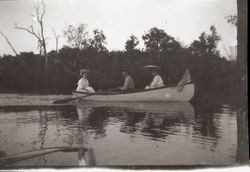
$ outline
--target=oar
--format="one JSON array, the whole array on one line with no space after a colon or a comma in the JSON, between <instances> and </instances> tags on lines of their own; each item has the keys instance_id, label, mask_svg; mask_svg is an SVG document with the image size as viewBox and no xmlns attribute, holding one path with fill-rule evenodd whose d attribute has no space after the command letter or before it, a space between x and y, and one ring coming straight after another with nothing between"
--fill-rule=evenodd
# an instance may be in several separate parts
<instances>
[{"instance_id":1,"label":"oar","mask_svg":"<svg viewBox=\"0 0 250 172\"><path fill-rule=\"evenodd\" d=\"M71 147L73 148L67 147L69 148L65 147L60 148L55 147L51 147L49 148L44 148L42 149L29 151L14 155L13 155L6 157L0 158L0 163L2 166L17 162L24 160L30 159L32 158L41 156L57 152L75 152L79 150L79 148L77 148ZM81 148L82 150L86 151L89 149L85 148Z\"/></svg>"},{"instance_id":2,"label":"oar","mask_svg":"<svg viewBox=\"0 0 250 172\"><path fill-rule=\"evenodd\" d=\"M84 97L92 96L92 94L87 94L89 95L86 95L78 97L65 99L61 100L57 100L52 103L54 104L62 104L70 102ZM114 89L109 89L108 92L118 90L118 88L112 88Z\"/></svg>"},{"instance_id":3,"label":"oar","mask_svg":"<svg viewBox=\"0 0 250 172\"><path fill-rule=\"evenodd\" d=\"M70 102L81 98L91 96L91 94L87 94L89 95L86 95L78 97L65 99L59 100L54 101L53 104L62 104Z\"/></svg>"}]
</instances>

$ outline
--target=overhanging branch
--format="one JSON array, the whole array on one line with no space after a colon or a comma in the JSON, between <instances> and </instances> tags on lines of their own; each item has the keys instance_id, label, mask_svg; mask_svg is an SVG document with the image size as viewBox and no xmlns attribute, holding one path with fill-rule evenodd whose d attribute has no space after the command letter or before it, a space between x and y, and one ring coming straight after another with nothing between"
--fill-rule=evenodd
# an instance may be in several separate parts
<instances>
[{"instance_id":1,"label":"overhanging branch","mask_svg":"<svg viewBox=\"0 0 250 172\"><path fill-rule=\"evenodd\" d=\"M15 55L19 55L18 54L12 45L7 37L7 36L4 35L2 31L0 31L0 33L5 39L9 46L10 46L12 50L15 54Z\"/></svg>"},{"instance_id":2,"label":"overhanging branch","mask_svg":"<svg viewBox=\"0 0 250 172\"><path fill-rule=\"evenodd\" d=\"M20 27L16 25L15 28L16 29L23 30L31 34L36 37L41 44L42 44L42 40L40 39L39 35L37 35L34 31L33 26L30 26L31 29L29 30L28 28Z\"/></svg>"}]
</instances>

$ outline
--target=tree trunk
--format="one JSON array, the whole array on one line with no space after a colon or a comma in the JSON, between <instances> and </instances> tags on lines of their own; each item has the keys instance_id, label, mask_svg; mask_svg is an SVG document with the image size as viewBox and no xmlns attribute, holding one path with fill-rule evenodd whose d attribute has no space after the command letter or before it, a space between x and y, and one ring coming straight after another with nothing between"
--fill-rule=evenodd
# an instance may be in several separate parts
<instances>
[{"instance_id":1,"label":"tree trunk","mask_svg":"<svg viewBox=\"0 0 250 172\"><path fill-rule=\"evenodd\" d=\"M242 164L247 164L249 160L249 145L248 132L247 130L248 126L247 121L248 117L247 100L247 0L237 0L238 15L237 28L237 39L238 43L237 50L237 64L238 72L240 80L239 85L239 95L240 99L239 104L240 109L237 115L237 128L238 132L237 134L238 138L237 149L237 161Z\"/></svg>"},{"instance_id":2,"label":"tree trunk","mask_svg":"<svg viewBox=\"0 0 250 172\"><path fill-rule=\"evenodd\" d=\"M243 99L243 102L246 102L247 96L247 0L237 0L238 15L237 30L237 39L238 43L237 50L237 62L238 70L241 81L241 85L240 89L241 95Z\"/></svg>"},{"instance_id":3,"label":"tree trunk","mask_svg":"<svg viewBox=\"0 0 250 172\"><path fill-rule=\"evenodd\" d=\"M249 147L248 142L249 144L248 133L248 117L245 110L241 109L239 109L239 111L237 113L237 145L236 160L241 164L248 164L249 156Z\"/></svg>"},{"instance_id":4,"label":"tree trunk","mask_svg":"<svg viewBox=\"0 0 250 172\"><path fill-rule=\"evenodd\" d=\"M49 72L48 71L49 66L49 62L47 52L45 55L44 53L45 61L45 73Z\"/></svg>"}]
</instances>

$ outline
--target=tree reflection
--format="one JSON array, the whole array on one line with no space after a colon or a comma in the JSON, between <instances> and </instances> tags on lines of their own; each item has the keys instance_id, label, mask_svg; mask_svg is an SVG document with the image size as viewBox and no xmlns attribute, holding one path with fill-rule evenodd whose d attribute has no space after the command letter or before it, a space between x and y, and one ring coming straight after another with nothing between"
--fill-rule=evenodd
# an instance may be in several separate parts
<instances>
[{"instance_id":1,"label":"tree reflection","mask_svg":"<svg viewBox=\"0 0 250 172\"><path fill-rule=\"evenodd\" d=\"M6 152L5 151L1 151L0 149L0 169L1 168L5 166L5 162L3 161L1 161L1 159L7 156Z\"/></svg>"},{"instance_id":2,"label":"tree reflection","mask_svg":"<svg viewBox=\"0 0 250 172\"><path fill-rule=\"evenodd\" d=\"M193 135L194 141L198 141L197 138L199 135L203 137L203 139L207 140L212 139L212 145L210 146L210 150L213 151L214 151L218 144L218 141L220 137L219 133L220 124L220 120L215 118L215 113L219 111L219 107L217 104L205 102L201 103L201 102L194 105L195 107L195 121L193 127Z\"/></svg>"},{"instance_id":3,"label":"tree reflection","mask_svg":"<svg viewBox=\"0 0 250 172\"><path fill-rule=\"evenodd\" d=\"M187 124L187 121L181 112L174 112L176 113L171 112L167 112L164 114L156 114L148 113L145 118L141 123L141 130L142 132L147 134L147 136L150 132L150 136L154 138L164 138L170 134L175 134L173 133L181 132L181 129L180 124Z\"/></svg>"},{"instance_id":4,"label":"tree reflection","mask_svg":"<svg viewBox=\"0 0 250 172\"><path fill-rule=\"evenodd\" d=\"M101 138L106 136L105 122L108 118L107 114L107 110L104 108L79 107L74 108L76 109L63 109L65 110L59 112L60 116L64 118L65 119L60 121L66 124L61 124L63 125L67 125L67 130L71 132L64 140L68 144L72 146L76 144L79 145L86 145L91 137L95 139Z\"/></svg>"},{"instance_id":5,"label":"tree reflection","mask_svg":"<svg viewBox=\"0 0 250 172\"><path fill-rule=\"evenodd\" d=\"M217 139L221 136L218 135L218 129L220 126L219 120L215 118L215 113L219 112L220 107L216 104L212 103L205 102L207 103L203 103L195 104L195 120L194 127L193 127L195 132L198 133L203 136L210 137Z\"/></svg>"},{"instance_id":6,"label":"tree reflection","mask_svg":"<svg viewBox=\"0 0 250 172\"><path fill-rule=\"evenodd\" d=\"M247 164L249 160L249 147L248 130L248 117L246 111L246 110L240 108L237 113L237 146L236 161L242 164Z\"/></svg>"},{"instance_id":7,"label":"tree reflection","mask_svg":"<svg viewBox=\"0 0 250 172\"><path fill-rule=\"evenodd\" d=\"M109 110L106 108L95 108L91 114L88 119L88 124L91 128L95 130L95 138L105 137L106 135L106 129L105 129L108 118L107 110Z\"/></svg>"},{"instance_id":8,"label":"tree reflection","mask_svg":"<svg viewBox=\"0 0 250 172\"><path fill-rule=\"evenodd\" d=\"M48 129L48 116L47 111L39 111L39 135L38 135L41 142L40 148L42 149L44 147L45 139L46 134Z\"/></svg>"},{"instance_id":9,"label":"tree reflection","mask_svg":"<svg viewBox=\"0 0 250 172\"><path fill-rule=\"evenodd\" d=\"M136 132L138 129L139 122L140 122L144 119L145 115L145 113L135 112L130 112L130 113L125 111L124 114L125 121L124 125L122 125L120 130L121 132L132 133Z\"/></svg>"},{"instance_id":10,"label":"tree reflection","mask_svg":"<svg viewBox=\"0 0 250 172\"><path fill-rule=\"evenodd\" d=\"M44 111L39 111L39 129L40 127L39 132L38 138L40 139L40 149L43 149L44 148L45 138L46 134L48 130L48 123L49 119L48 118L48 114L46 110ZM42 163L44 166L47 162L47 161L45 157L43 156L41 156L37 162L38 163ZM38 164L36 165L40 165L42 164Z\"/></svg>"}]
</instances>

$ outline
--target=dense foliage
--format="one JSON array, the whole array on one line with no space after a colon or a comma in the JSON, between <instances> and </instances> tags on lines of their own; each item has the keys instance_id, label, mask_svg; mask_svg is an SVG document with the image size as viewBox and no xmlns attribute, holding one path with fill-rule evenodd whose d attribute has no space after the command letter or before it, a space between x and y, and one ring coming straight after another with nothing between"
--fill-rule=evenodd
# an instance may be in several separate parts
<instances>
[{"instance_id":1,"label":"dense foliage","mask_svg":"<svg viewBox=\"0 0 250 172\"><path fill-rule=\"evenodd\" d=\"M191 73L192 79L196 86L196 96L210 94L225 95L236 90L238 79L235 61L228 61L220 56L216 48L219 38L214 27L211 27L211 34L208 35L204 33L188 47L184 47L176 40L161 29L153 28L142 36L146 49L145 50L134 49L138 44L138 40L133 34L125 44L126 51L108 51L105 46L106 42L104 33L100 30L94 30L94 38L86 40L86 34L85 25L80 25L79 28L71 26L63 32L67 38L68 36L69 46L65 46L57 52L55 51L48 52L49 62L48 72L46 73L44 69L44 65L45 61L44 56L35 54L31 52L24 52L17 56L5 55L0 58L0 92L11 92L48 93L69 93L76 88L76 84L79 78L79 70L82 68L87 68L91 70L89 77L90 84L97 90L103 90L116 87L123 84L123 79L121 75L121 70L125 69L129 71L134 78L135 82L137 88L143 88L151 81L152 77L150 72L140 67L149 64L153 64L161 67L160 72L167 86L168 85L176 85L179 80L188 67Z\"/></svg>"}]
</instances>

